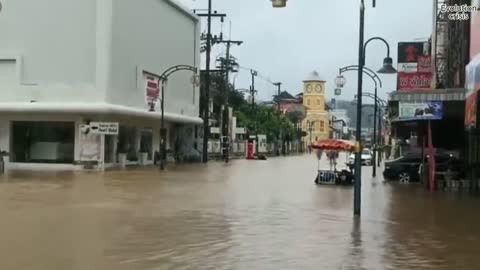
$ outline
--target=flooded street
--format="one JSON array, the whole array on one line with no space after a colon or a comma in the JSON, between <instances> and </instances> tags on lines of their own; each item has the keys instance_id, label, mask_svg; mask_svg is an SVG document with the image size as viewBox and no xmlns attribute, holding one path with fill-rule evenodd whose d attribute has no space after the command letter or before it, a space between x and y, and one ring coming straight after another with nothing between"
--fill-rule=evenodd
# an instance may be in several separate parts
<instances>
[{"instance_id":1,"label":"flooded street","mask_svg":"<svg viewBox=\"0 0 480 270\"><path fill-rule=\"evenodd\" d=\"M418 185L384 184L382 178L371 179L371 167L364 167L362 218L356 222L352 217L353 189L349 187L318 187L313 184L316 166L316 157L312 155L271 159L264 161L235 160L229 164L215 163L171 167L163 173L153 169L98 173L39 173L35 176L18 173L0 178L0 269L16 270L25 269L225 269L477 269L480 264L479 198L474 198L469 195L439 193L431 194Z\"/></svg>"}]
</instances>

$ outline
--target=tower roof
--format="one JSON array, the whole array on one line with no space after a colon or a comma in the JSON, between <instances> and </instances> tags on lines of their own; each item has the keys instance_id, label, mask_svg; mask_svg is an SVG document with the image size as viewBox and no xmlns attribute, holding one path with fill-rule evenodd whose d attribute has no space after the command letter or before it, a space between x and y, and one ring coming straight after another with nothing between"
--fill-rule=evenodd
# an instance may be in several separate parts
<instances>
[{"instance_id":1,"label":"tower roof","mask_svg":"<svg viewBox=\"0 0 480 270\"><path fill-rule=\"evenodd\" d=\"M320 77L319 73L316 71L314 71L310 73L304 81L305 82L313 81L320 82L325 82L325 80L324 79Z\"/></svg>"}]
</instances>

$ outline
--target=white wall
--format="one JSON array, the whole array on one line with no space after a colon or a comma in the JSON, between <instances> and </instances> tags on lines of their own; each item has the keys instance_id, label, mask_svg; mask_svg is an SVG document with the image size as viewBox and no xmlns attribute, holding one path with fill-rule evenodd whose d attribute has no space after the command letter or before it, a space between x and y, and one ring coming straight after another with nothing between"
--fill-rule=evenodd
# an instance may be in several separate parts
<instances>
[{"instance_id":1,"label":"white wall","mask_svg":"<svg viewBox=\"0 0 480 270\"><path fill-rule=\"evenodd\" d=\"M99 97L98 91L95 90L96 32L96 10L97 0L50 0L46 1L28 0L2 0L3 9L0 15L0 31L1 35L0 50L0 98L2 102L15 101L67 101L71 100L80 101ZM12 79L12 70L15 70L15 77Z\"/></svg>"},{"instance_id":2,"label":"white wall","mask_svg":"<svg viewBox=\"0 0 480 270\"><path fill-rule=\"evenodd\" d=\"M183 12L168 0L144 0L140 1L126 0L113 0L111 70L107 95L107 100L111 103L131 106L147 110L143 80L141 76L143 70L159 75L172 66L180 64L193 66L197 66L199 62L199 21L194 17ZM194 90L190 80L193 73L189 71L180 71L170 76L166 91L166 112L198 117L199 89Z\"/></svg>"}]
</instances>

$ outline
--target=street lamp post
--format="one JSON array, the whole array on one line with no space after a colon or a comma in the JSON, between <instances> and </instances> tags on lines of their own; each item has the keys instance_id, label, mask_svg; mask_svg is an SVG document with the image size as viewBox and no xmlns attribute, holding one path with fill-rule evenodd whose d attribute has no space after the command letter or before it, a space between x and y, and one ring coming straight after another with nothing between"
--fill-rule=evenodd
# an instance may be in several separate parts
<instances>
[{"instance_id":1,"label":"street lamp post","mask_svg":"<svg viewBox=\"0 0 480 270\"><path fill-rule=\"evenodd\" d=\"M382 40L387 46L387 56L384 60L384 65L377 73L395 73L396 71L392 65L393 62L389 55L390 51L388 43L384 39L376 37L369 39L365 44L364 41L365 5L364 0L361 0L360 4L359 29L358 63L358 89L357 94L358 98L357 111L357 121L356 125L355 164L354 199L354 216L360 216L361 210L361 123L362 101L363 73L365 62L365 51L367 44L373 40ZM272 0L273 7L285 7L287 0ZM376 0L372 0L373 7L376 7Z\"/></svg>"},{"instance_id":2,"label":"street lamp post","mask_svg":"<svg viewBox=\"0 0 480 270\"><path fill-rule=\"evenodd\" d=\"M356 65L351 65L339 69L339 74L335 80L336 85L340 90L346 84L346 80L342 74L348 71L358 71L360 68ZM371 78L375 85L375 99L377 99L378 93L378 87L382 88L383 83L379 76L372 70L364 66L362 72L366 75ZM374 146L377 140L376 137L377 132L376 131L376 121L374 121L374 127L373 138ZM376 163L377 153L375 149L373 149L373 155L372 160L374 164ZM376 177L376 166L372 170L372 177ZM378 109L375 102L374 114L375 114L374 119L376 119L376 113Z\"/></svg>"},{"instance_id":3,"label":"street lamp post","mask_svg":"<svg viewBox=\"0 0 480 270\"><path fill-rule=\"evenodd\" d=\"M163 170L165 169L166 149L166 132L164 120L165 108L165 84L169 76L178 71L184 70L188 70L194 72L196 77L198 69L195 67L187 65L177 65L169 68L160 75L159 79L161 83L161 116L160 139L160 169ZM192 82L196 82L198 80L192 80Z\"/></svg>"},{"instance_id":4,"label":"street lamp post","mask_svg":"<svg viewBox=\"0 0 480 270\"><path fill-rule=\"evenodd\" d=\"M307 128L309 132L310 137L309 144L307 145L311 145L312 143L312 137L313 127L315 123L315 121L313 121L307 120L306 125L307 123Z\"/></svg>"},{"instance_id":5,"label":"street lamp post","mask_svg":"<svg viewBox=\"0 0 480 270\"><path fill-rule=\"evenodd\" d=\"M364 39L364 0L361 1L360 16L360 34L359 59L358 82L358 87L357 96L358 100L357 107L357 114L361 117L357 117L356 144L355 173L354 200L354 215L360 216L361 212L361 119L362 103L363 73L364 63L365 65L366 48L369 43L374 40L382 40L387 47L387 56L384 60L383 67L377 73L391 74L396 72L392 65L393 61L390 55L390 48L388 43L382 38L378 37L370 38L367 42L363 43Z\"/></svg>"},{"instance_id":6,"label":"street lamp post","mask_svg":"<svg viewBox=\"0 0 480 270\"><path fill-rule=\"evenodd\" d=\"M282 83L280 82L276 82L272 84L275 86L277 86L277 109L279 114L281 114L281 96L280 98L281 92L281 87ZM282 132L280 132L280 136L279 136L281 144L281 150L283 154L284 152L284 138ZM277 143L278 145L278 140Z\"/></svg>"},{"instance_id":7,"label":"street lamp post","mask_svg":"<svg viewBox=\"0 0 480 270\"><path fill-rule=\"evenodd\" d=\"M204 112L203 139L202 155L203 155L202 159L204 163L208 163L208 143L210 131L209 118L210 91L210 66L211 48L212 44L211 43L212 39L211 34L212 9L212 0L208 0L207 28L206 53L206 65L205 84L204 103L203 101L204 107Z\"/></svg>"},{"instance_id":8,"label":"street lamp post","mask_svg":"<svg viewBox=\"0 0 480 270\"><path fill-rule=\"evenodd\" d=\"M375 100L375 104L374 107L378 108L378 135L376 136L377 140L376 142L375 140L375 144L380 145L382 145L382 121L384 114L385 109L386 109L388 104L386 100L381 99L370 93L362 93L362 96L365 97L371 98ZM380 167L382 157L380 152L378 155L377 162L377 166ZM356 100L354 100L355 105L356 104ZM377 118L373 118L376 120L377 122Z\"/></svg>"}]
</instances>

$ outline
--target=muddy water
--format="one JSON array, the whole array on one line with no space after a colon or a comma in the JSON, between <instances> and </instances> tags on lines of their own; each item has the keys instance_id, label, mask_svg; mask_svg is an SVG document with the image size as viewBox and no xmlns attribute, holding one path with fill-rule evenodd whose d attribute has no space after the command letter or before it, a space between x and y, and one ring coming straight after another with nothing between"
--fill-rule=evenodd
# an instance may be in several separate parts
<instances>
[{"instance_id":1,"label":"muddy water","mask_svg":"<svg viewBox=\"0 0 480 270\"><path fill-rule=\"evenodd\" d=\"M16 173L0 178L0 269L79 269L295 269L480 269L480 219L479 215L480 199L466 195L430 194L417 185L408 186L383 183L382 179L371 179L369 168L364 169L362 217L359 221L352 218L352 189L342 187L316 187L313 182L316 163L314 155L255 161L238 160L227 165L218 163L171 167L162 174L157 169L99 173Z\"/></svg>"}]
</instances>

